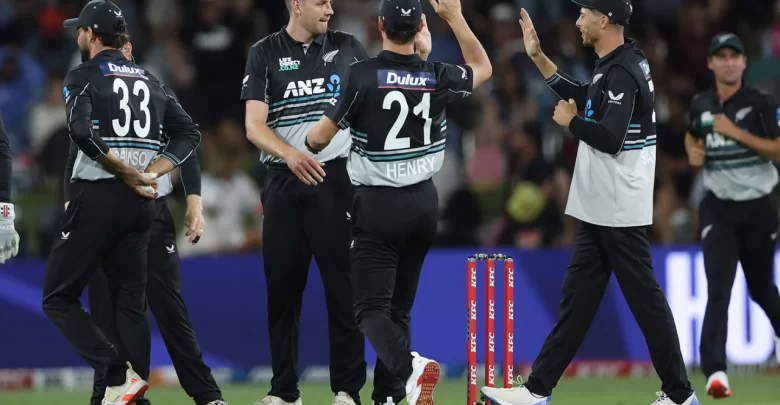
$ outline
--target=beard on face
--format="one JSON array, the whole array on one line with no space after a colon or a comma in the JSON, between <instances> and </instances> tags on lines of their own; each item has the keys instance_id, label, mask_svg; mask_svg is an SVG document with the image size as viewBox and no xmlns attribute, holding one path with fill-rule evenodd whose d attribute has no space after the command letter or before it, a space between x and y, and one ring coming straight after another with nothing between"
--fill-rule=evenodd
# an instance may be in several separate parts
<instances>
[{"instance_id":1,"label":"beard on face","mask_svg":"<svg viewBox=\"0 0 780 405\"><path fill-rule=\"evenodd\" d=\"M90 60L90 51L91 50L87 49L80 48L81 59L83 63L87 61Z\"/></svg>"}]
</instances>

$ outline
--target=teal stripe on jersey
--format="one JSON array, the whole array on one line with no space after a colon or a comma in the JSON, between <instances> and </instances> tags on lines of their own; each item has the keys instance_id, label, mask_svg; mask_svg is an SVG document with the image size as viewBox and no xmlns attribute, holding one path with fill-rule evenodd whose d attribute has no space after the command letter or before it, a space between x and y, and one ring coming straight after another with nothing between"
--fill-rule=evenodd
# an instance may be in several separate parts
<instances>
[{"instance_id":1,"label":"teal stripe on jersey","mask_svg":"<svg viewBox=\"0 0 780 405\"><path fill-rule=\"evenodd\" d=\"M91 120L92 123L95 124L99 123L99 120Z\"/></svg>"},{"instance_id":2,"label":"teal stripe on jersey","mask_svg":"<svg viewBox=\"0 0 780 405\"><path fill-rule=\"evenodd\" d=\"M647 140L642 144L624 145L623 150L637 150L642 149L645 147L656 145L656 139L651 139L653 140Z\"/></svg>"},{"instance_id":3,"label":"teal stripe on jersey","mask_svg":"<svg viewBox=\"0 0 780 405\"><path fill-rule=\"evenodd\" d=\"M709 162L706 164L706 168L713 171L730 170L751 167L765 164L769 161L760 156L755 156L755 157L738 162Z\"/></svg>"},{"instance_id":4,"label":"teal stripe on jersey","mask_svg":"<svg viewBox=\"0 0 780 405\"><path fill-rule=\"evenodd\" d=\"M382 155L378 156L372 155L367 155L365 151L359 146L353 143L352 150L361 156L372 162L388 162L399 161L417 158L438 152L444 150L447 144L442 144L422 151L395 155Z\"/></svg>"},{"instance_id":5,"label":"teal stripe on jersey","mask_svg":"<svg viewBox=\"0 0 780 405\"><path fill-rule=\"evenodd\" d=\"M442 127L443 127L447 125L447 121L445 118L445 121L444 119L440 125Z\"/></svg>"},{"instance_id":6,"label":"teal stripe on jersey","mask_svg":"<svg viewBox=\"0 0 780 405\"><path fill-rule=\"evenodd\" d=\"M110 147L124 148L128 147L132 148L152 150L159 151L160 147L159 145L138 142L126 141L105 141L106 145Z\"/></svg>"},{"instance_id":7,"label":"teal stripe on jersey","mask_svg":"<svg viewBox=\"0 0 780 405\"><path fill-rule=\"evenodd\" d=\"M587 122L596 123L598 123L598 121L594 119L589 118L585 118L583 119Z\"/></svg>"},{"instance_id":8,"label":"teal stripe on jersey","mask_svg":"<svg viewBox=\"0 0 780 405\"><path fill-rule=\"evenodd\" d=\"M297 125L302 123L309 122L315 122L320 120L321 116L316 114L315 116L305 117L297 119L291 120L279 121L274 124L271 128L272 129Z\"/></svg>"},{"instance_id":9,"label":"teal stripe on jersey","mask_svg":"<svg viewBox=\"0 0 780 405\"><path fill-rule=\"evenodd\" d=\"M714 152L742 152L750 150L746 148L740 144L733 144L735 145L730 145L722 146L715 148L709 147L711 148L707 148L707 151Z\"/></svg>"},{"instance_id":10,"label":"teal stripe on jersey","mask_svg":"<svg viewBox=\"0 0 780 405\"><path fill-rule=\"evenodd\" d=\"M270 104L270 108L278 107L293 103L303 102L316 100L323 99L323 101L327 101L333 97L334 93L326 93L322 94L309 96L297 97L290 98L283 101L278 102Z\"/></svg>"},{"instance_id":11,"label":"teal stripe on jersey","mask_svg":"<svg viewBox=\"0 0 780 405\"><path fill-rule=\"evenodd\" d=\"M367 134L359 131L353 130L355 129L350 128L350 133L354 136L361 138L367 138L368 136Z\"/></svg>"},{"instance_id":12,"label":"teal stripe on jersey","mask_svg":"<svg viewBox=\"0 0 780 405\"><path fill-rule=\"evenodd\" d=\"M631 124L630 123L629 128L641 128L641 124Z\"/></svg>"}]
</instances>

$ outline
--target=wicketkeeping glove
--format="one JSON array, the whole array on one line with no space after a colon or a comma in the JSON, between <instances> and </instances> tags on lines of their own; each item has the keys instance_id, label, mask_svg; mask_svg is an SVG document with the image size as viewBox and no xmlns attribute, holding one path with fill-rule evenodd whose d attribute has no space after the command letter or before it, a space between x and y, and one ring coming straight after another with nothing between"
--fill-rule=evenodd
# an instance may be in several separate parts
<instances>
[{"instance_id":1,"label":"wicketkeeping glove","mask_svg":"<svg viewBox=\"0 0 780 405\"><path fill-rule=\"evenodd\" d=\"M15 229L14 222L15 217L14 204L0 203L0 264L1 264L18 254L20 238Z\"/></svg>"}]
</instances>

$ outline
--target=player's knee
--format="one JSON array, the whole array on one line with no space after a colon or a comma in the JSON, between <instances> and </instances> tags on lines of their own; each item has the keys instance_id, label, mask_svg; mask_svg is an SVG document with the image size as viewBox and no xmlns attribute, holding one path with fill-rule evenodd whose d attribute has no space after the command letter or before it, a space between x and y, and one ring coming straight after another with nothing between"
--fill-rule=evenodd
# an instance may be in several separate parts
<instances>
[{"instance_id":1,"label":"player's knee","mask_svg":"<svg viewBox=\"0 0 780 405\"><path fill-rule=\"evenodd\" d=\"M42 307L45 314L50 318L62 312L64 307L66 303L65 297L59 294L49 294L44 296L42 302Z\"/></svg>"},{"instance_id":2,"label":"player's knee","mask_svg":"<svg viewBox=\"0 0 780 405\"><path fill-rule=\"evenodd\" d=\"M776 305L780 295L776 286L770 283L764 283L766 284L752 285L748 285L748 290L752 300L761 307L764 308Z\"/></svg>"}]
</instances>

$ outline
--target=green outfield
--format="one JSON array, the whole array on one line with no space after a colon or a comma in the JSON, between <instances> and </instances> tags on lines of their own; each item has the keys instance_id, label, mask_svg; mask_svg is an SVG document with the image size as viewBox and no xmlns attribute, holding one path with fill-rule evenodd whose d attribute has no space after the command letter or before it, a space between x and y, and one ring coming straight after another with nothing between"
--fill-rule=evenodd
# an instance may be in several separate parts
<instances>
[{"instance_id":1,"label":"green outfield","mask_svg":"<svg viewBox=\"0 0 780 405\"><path fill-rule=\"evenodd\" d=\"M619 379L563 380L553 396L553 404L566 405L651 405L655 399L654 394L659 388L658 379ZM715 401L707 397L703 390L703 384L699 382L696 385L702 405L780 405L780 375L733 378L731 386L735 394L731 399ZM54 390L39 392L0 392L0 405L87 405L89 396L88 391L71 391ZM224 387L224 394L231 405L251 405L262 398L267 390L266 386L235 385ZM465 405L465 383L451 380L442 382L435 391L435 398L438 405ZM179 388L158 388L152 387L147 396L155 405L189 405L193 404ZM304 405L329 405L333 399L327 384L304 384L302 388ZM364 403L368 403L369 389L364 391Z\"/></svg>"}]
</instances>

